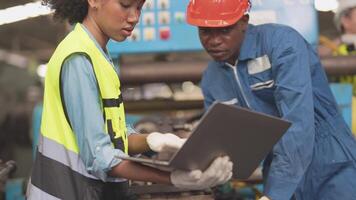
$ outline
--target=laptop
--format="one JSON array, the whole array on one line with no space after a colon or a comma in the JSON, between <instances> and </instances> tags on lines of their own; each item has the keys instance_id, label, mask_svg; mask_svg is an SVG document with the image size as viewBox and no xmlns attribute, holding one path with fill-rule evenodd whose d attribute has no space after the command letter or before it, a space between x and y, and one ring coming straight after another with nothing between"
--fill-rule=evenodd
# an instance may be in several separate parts
<instances>
[{"instance_id":1,"label":"laptop","mask_svg":"<svg viewBox=\"0 0 356 200\"><path fill-rule=\"evenodd\" d=\"M133 157L119 157L122 159L138 162L159 168L189 170L194 170L196 169L205 170L216 157L221 156L228 155L234 164L233 173L233 178L238 179L247 179L259 165L291 125L291 123L285 120L269 115L249 110L241 107L219 103L214 103L210 108L203 116L198 125L184 144L168 161Z\"/></svg>"}]
</instances>

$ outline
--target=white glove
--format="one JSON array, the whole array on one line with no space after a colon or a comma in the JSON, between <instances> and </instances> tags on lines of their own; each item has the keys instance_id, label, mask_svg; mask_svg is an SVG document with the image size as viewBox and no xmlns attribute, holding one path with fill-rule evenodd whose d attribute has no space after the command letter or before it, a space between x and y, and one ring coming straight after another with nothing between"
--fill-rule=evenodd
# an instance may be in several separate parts
<instances>
[{"instance_id":1,"label":"white glove","mask_svg":"<svg viewBox=\"0 0 356 200\"><path fill-rule=\"evenodd\" d=\"M270 200L268 197L264 196L259 199L260 200Z\"/></svg>"},{"instance_id":2,"label":"white glove","mask_svg":"<svg viewBox=\"0 0 356 200\"><path fill-rule=\"evenodd\" d=\"M203 172L199 170L187 171L176 170L171 173L171 181L174 186L181 188L196 190L204 189L216 186L224 183L231 179L232 175L233 164L226 155L225 157L220 157L216 158L208 168Z\"/></svg>"},{"instance_id":3,"label":"white glove","mask_svg":"<svg viewBox=\"0 0 356 200\"><path fill-rule=\"evenodd\" d=\"M146 139L148 146L149 144L150 149L156 152L169 152L173 153L180 149L186 140L187 139L180 138L177 136L173 134L169 133L164 134L156 132L152 132L154 133L149 134Z\"/></svg>"}]
</instances>

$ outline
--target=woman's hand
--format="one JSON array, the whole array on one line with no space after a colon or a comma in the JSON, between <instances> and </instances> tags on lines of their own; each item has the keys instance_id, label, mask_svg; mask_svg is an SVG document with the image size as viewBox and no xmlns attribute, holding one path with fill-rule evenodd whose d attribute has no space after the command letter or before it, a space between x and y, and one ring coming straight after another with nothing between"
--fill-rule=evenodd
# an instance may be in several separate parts
<instances>
[{"instance_id":1,"label":"woman's hand","mask_svg":"<svg viewBox=\"0 0 356 200\"><path fill-rule=\"evenodd\" d=\"M162 153L166 152L170 153L174 153L181 148L181 146L185 143L186 139L179 138L179 137L171 133L169 133L163 134L158 132L154 132L150 134L149 134L146 139L147 143L151 150L155 151L156 152Z\"/></svg>"}]
</instances>

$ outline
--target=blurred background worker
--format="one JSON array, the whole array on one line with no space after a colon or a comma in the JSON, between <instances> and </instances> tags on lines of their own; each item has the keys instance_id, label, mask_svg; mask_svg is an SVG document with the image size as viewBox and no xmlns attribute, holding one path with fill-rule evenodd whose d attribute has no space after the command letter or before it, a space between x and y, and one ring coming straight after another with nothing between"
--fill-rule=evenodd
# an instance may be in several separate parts
<instances>
[{"instance_id":1,"label":"blurred background worker","mask_svg":"<svg viewBox=\"0 0 356 200\"><path fill-rule=\"evenodd\" d=\"M31 178L28 187L28 200L71 199L75 200L130 199L135 198L128 193L128 179L168 184L172 184L180 188L201 189L207 188L224 183L232 177L232 164L227 157L221 158L216 158L206 170L183 171L177 170L166 172L129 161L118 159L128 154L135 155L151 150L162 153L168 149L178 149L183 145L184 140L172 134L152 133L148 135L128 133L126 126L124 108L118 70L113 64L106 48L109 38L121 43L129 36L139 20L144 0L88 0L82 1L64 0L44 0L43 2L55 10L55 16L76 26L58 46L48 64L48 70L45 82L45 86L41 132Z\"/></svg>"},{"instance_id":2,"label":"blurred background worker","mask_svg":"<svg viewBox=\"0 0 356 200\"><path fill-rule=\"evenodd\" d=\"M341 34L339 44L339 48L337 52L335 52L336 54L341 55L356 55L356 1L354 0L340 0L339 2L339 6L335 14L334 20L336 26L338 30Z\"/></svg>"},{"instance_id":3,"label":"blurred background worker","mask_svg":"<svg viewBox=\"0 0 356 200\"><path fill-rule=\"evenodd\" d=\"M335 12L334 17L334 23L340 35L335 39L331 41L325 41L328 43L324 43L324 41L329 39L322 37L322 43L323 45L319 47L319 52L321 56L334 55L356 55L356 51L355 47L356 43L356 0L338 0L338 6Z\"/></svg>"},{"instance_id":4,"label":"blurred background worker","mask_svg":"<svg viewBox=\"0 0 356 200\"><path fill-rule=\"evenodd\" d=\"M356 0L339 0L339 6L335 14L334 19L335 24L338 30L341 34L339 38L334 42L338 45L336 50L333 51L333 55L345 56L352 55L356 55ZM344 75L346 76L336 77L336 81L343 83L351 83L353 86L352 115L352 129L353 133L356 133L356 75Z\"/></svg>"},{"instance_id":5,"label":"blurred background worker","mask_svg":"<svg viewBox=\"0 0 356 200\"><path fill-rule=\"evenodd\" d=\"M322 45L318 47L320 56L352 56L356 55L356 51L355 47L356 43L356 0L340 0L339 5L334 15L334 22L339 34L340 34L336 39L330 40L322 35L321 40ZM352 84L353 88L352 111L352 131L355 135L356 131L356 75L343 75L341 76L330 76L330 81L343 83L347 83Z\"/></svg>"},{"instance_id":6,"label":"blurred background worker","mask_svg":"<svg viewBox=\"0 0 356 200\"><path fill-rule=\"evenodd\" d=\"M292 199L304 200L327 199L356 199L356 142L338 110L337 105L329 87L328 82L318 56L312 46L295 30L287 26L274 24L254 25L249 24L249 11L251 7L251 2L247 0L195 0L190 2L187 9L187 23L199 27L199 34L201 42L206 51L215 60L210 62L203 75L201 84L207 109L214 101L220 101L276 116L292 122L291 127L266 158L264 164L264 195L261 199L283 200Z\"/></svg>"}]
</instances>

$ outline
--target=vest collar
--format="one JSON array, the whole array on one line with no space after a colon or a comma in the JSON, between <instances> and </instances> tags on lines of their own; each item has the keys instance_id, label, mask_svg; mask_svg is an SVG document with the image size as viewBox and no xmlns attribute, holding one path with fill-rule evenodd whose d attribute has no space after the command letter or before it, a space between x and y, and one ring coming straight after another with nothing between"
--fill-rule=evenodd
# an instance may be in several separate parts
<instances>
[{"instance_id":1,"label":"vest collar","mask_svg":"<svg viewBox=\"0 0 356 200\"><path fill-rule=\"evenodd\" d=\"M93 42L97 48L106 59L108 62L112 63L112 60L109 54L105 53L103 49L101 47L97 41L87 28L82 24L81 23L77 23L75 27L75 29L82 29L89 37ZM108 52L107 48L106 51L107 52Z\"/></svg>"}]
</instances>

